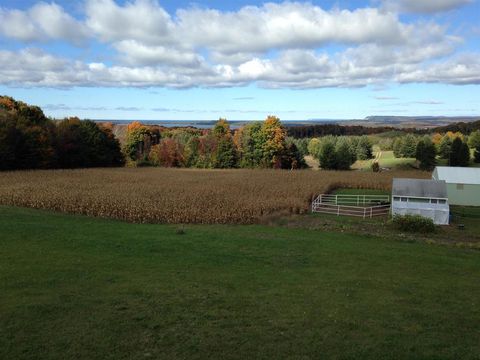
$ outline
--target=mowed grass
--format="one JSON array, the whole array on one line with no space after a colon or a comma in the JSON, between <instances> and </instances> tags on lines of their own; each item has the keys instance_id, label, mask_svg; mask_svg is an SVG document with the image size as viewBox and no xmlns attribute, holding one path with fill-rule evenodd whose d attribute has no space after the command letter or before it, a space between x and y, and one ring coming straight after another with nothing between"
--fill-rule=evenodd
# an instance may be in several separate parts
<instances>
[{"instance_id":1,"label":"mowed grass","mask_svg":"<svg viewBox=\"0 0 480 360\"><path fill-rule=\"evenodd\" d=\"M374 155L378 161L381 168L388 168L394 170L411 170L416 160L412 158L396 158L393 153L393 151L377 151ZM371 170L371 167L374 160L368 160L364 161L358 161L351 167L355 169L367 170Z\"/></svg>"},{"instance_id":2,"label":"mowed grass","mask_svg":"<svg viewBox=\"0 0 480 360\"><path fill-rule=\"evenodd\" d=\"M479 359L480 350L480 252L414 243L397 242L381 238L306 230L259 226L187 225L183 235L177 233L177 226L133 224L26 209L0 207L0 359L7 359L231 359L326 358L349 359Z\"/></svg>"},{"instance_id":3,"label":"mowed grass","mask_svg":"<svg viewBox=\"0 0 480 360\"><path fill-rule=\"evenodd\" d=\"M332 194L341 195L391 195L391 192L389 191L374 189L357 189L341 188L333 191Z\"/></svg>"}]
</instances>

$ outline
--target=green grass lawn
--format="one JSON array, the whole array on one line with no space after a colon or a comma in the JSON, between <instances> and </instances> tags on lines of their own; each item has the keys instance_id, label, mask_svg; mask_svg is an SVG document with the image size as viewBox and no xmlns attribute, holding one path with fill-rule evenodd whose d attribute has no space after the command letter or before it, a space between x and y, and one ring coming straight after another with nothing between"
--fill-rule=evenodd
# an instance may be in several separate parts
<instances>
[{"instance_id":1,"label":"green grass lawn","mask_svg":"<svg viewBox=\"0 0 480 360\"><path fill-rule=\"evenodd\" d=\"M0 207L0 359L191 359L326 358L349 359L478 359L480 352L480 252L449 247L394 241L377 237L263 226L185 226L185 235L177 234L177 226L132 224L31 210Z\"/></svg>"},{"instance_id":2,"label":"green grass lawn","mask_svg":"<svg viewBox=\"0 0 480 360\"><path fill-rule=\"evenodd\" d=\"M340 188L342 189L337 189L333 191L333 194L340 195L391 195L391 192L382 190L374 189L362 189L344 188Z\"/></svg>"},{"instance_id":3,"label":"green grass lawn","mask_svg":"<svg viewBox=\"0 0 480 360\"><path fill-rule=\"evenodd\" d=\"M393 151L382 151L381 157L379 162L381 167L396 168L411 168L411 166L415 163L415 159L413 158L396 158L393 153Z\"/></svg>"},{"instance_id":4,"label":"green grass lawn","mask_svg":"<svg viewBox=\"0 0 480 360\"><path fill-rule=\"evenodd\" d=\"M415 159L409 158L395 158L393 151L381 151L378 155L378 159L380 167L384 168L397 169L399 170L404 169L411 169L415 163ZM368 160L364 161L358 161L351 167L354 169L371 170L373 160ZM376 152L373 156L377 156Z\"/></svg>"}]
</instances>

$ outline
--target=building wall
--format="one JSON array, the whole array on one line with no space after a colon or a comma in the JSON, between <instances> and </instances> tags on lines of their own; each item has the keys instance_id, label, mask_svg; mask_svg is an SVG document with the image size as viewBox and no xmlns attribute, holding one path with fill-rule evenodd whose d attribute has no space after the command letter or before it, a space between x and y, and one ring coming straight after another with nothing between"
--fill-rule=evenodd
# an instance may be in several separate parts
<instances>
[{"instance_id":1,"label":"building wall","mask_svg":"<svg viewBox=\"0 0 480 360\"><path fill-rule=\"evenodd\" d=\"M480 185L462 184L447 184L447 192L450 205L476 206L480 206Z\"/></svg>"},{"instance_id":2,"label":"building wall","mask_svg":"<svg viewBox=\"0 0 480 360\"><path fill-rule=\"evenodd\" d=\"M393 215L420 215L429 218L433 220L435 224L440 225L449 225L449 204L439 204L417 203L412 203L397 201L392 201L392 206L391 210Z\"/></svg>"}]
</instances>

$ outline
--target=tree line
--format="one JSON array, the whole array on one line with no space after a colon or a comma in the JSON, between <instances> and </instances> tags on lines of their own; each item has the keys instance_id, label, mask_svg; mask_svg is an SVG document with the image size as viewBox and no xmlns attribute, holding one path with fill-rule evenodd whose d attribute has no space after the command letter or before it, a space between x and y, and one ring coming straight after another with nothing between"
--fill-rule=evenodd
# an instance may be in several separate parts
<instances>
[{"instance_id":1,"label":"tree line","mask_svg":"<svg viewBox=\"0 0 480 360\"><path fill-rule=\"evenodd\" d=\"M426 170L431 170L437 163L437 157L446 161L449 166L468 166L470 162L473 153L473 161L480 164L480 130L475 130L467 137L461 132L453 132L449 131L444 134L436 133L431 136L427 136L420 137L410 134L398 137L393 142L393 151L396 158L416 158L419 162L419 168Z\"/></svg>"},{"instance_id":2,"label":"tree line","mask_svg":"<svg viewBox=\"0 0 480 360\"><path fill-rule=\"evenodd\" d=\"M407 134L426 135L435 133L458 132L468 135L473 132L480 129L480 120L476 121L470 122L460 122L438 127L428 129L406 128L399 129L389 126L371 127L359 125L353 126L349 125L329 124L296 125L288 126L287 131L289 136L296 138L309 138L322 137L330 135L335 136L352 136L373 135L391 132L401 133L403 135Z\"/></svg>"},{"instance_id":3,"label":"tree line","mask_svg":"<svg viewBox=\"0 0 480 360\"><path fill-rule=\"evenodd\" d=\"M307 145L305 141L287 137L287 132L277 117L269 116L264 122L254 122L233 131L227 120L221 119L209 130L201 130L193 128L181 128L171 129L154 126L147 126L135 121L128 125L125 141L122 145L114 135L112 124L69 118L60 121L47 118L39 107L30 105L3 95L0 99L0 170L66 168L103 167L128 165L133 166L193 167L202 168L267 168L298 169L306 167L304 156L307 150Z\"/></svg>"},{"instance_id":4,"label":"tree line","mask_svg":"<svg viewBox=\"0 0 480 360\"><path fill-rule=\"evenodd\" d=\"M293 125L287 127L288 136L296 138L313 138L322 137L330 135L335 136L357 136L379 134L395 130L395 128L386 126L380 127L369 127L358 125L355 126L351 125L327 124L314 124L310 125ZM413 131L413 129L409 129L406 131Z\"/></svg>"},{"instance_id":5,"label":"tree line","mask_svg":"<svg viewBox=\"0 0 480 360\"><path fill-rule=\"evenodd\" d=\"M420 135L391 128L369 128L374 133L367 136L362 126L314 125L323 134L331 132L350 135L331 135L309 138L289 136L292 128L286 129L277 117L271 115L263 121L253 122L233 130L226 119L221 119L215 123L212 129L182 128L167 128L156 126L148 126L136 121L128 125L122 145L114 134L112 124L74 118L67 118L59 121L47 118L39 107L30 105L6 96L0 96L0 170L129 166L193 167L198 168L262 168L299 169L307 167L303 157L309 154L318 159L323 169L347 170L356 160L367 160L373 157L372 144L385 151L392 149L396 157L416 158L421 169L431 169L436 165L438 157L451 166L467 166L472 155L475 162L480 162L480 130L472 130L468 135L451 131Z\"/></svg>"},{"instance_id":6,"label":"tree line","mask_svg":"<svg viewBox=\"0 0 480 360\"><path fill-rule=\"evenodd\" d=\"M16 100L10 97L2 96L0 100L0 170L66 168L122 166L124 162L119 143L113 134L111 124L100 125L92 121L81 121L77 118L70 118L59 121L55 121L46 117L41 109Z\"/></svg>"},{"instance_id":7,"label":"tree line","mask_svg":"<svg viewBox=\"0 0 480 360\"><path fill-rule=\"evenodd\" d=\"M355 137L353 136L333 136L329 135L321 138L314 138L309 141L308 146L308 152L319 161L320 165L323 169L336 170L347 170L358 160L367 160L373 158L372 144L368 136Z\"/></svg>"},{"instance_id":8,"label":"tree line","mask_svg":"<svg viewBox=\"0 0 480 360\"><path fill-rule=\"evenodd\" d=\"M186 167L205 168L263 168L298 169L306 167L304 156L306 149L306 141L287 138L287 132L277 117L269 116L264 122L253 122L233 131L225 118L217 121L211 130L201 130L193 128L159 129L159 127L143 125L139 122L133 122L128 126L123 151L129 165L140 166Z\"/></svg>"}]
</instances>

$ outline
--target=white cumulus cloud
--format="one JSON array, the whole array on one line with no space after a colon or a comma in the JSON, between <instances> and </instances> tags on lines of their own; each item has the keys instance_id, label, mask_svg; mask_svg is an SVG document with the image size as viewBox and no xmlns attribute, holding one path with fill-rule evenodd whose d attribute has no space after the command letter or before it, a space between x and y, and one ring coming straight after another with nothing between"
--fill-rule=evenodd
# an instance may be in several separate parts
<instances>
[{"instance_id":1,"label":"white cumulus cloud","mask_svg":"<svg viewBox=\"0 0 480 360\"><path fill-rule=\"evenodd\" d=\"M80 44L88 38L89 33L87 27L67 13L60 6L55 3L48 3L40 2L29 9L25 11L0 8L0 34L21 41L43 41L52 39L57 40L66 40L76 44Z\"/></svg>"},{"instance_id":2,"label":"white cumulus cloud","mask_svg":"<svg viewBox=\"0 0 480 360\"><path fill-rule=\"evenodd\" d=\"M420 12L434 12L457 7L469 1L463 0L403 0L395 1L396 9L390 8L394 1L386 0L385 6L360 8L353 10L332 9L328 10L307 2L266 3L260 6L245 6L236 11L222 11L214 9L191 7L177 10L176 14L169 14L156 0L134 0L122 2L111 0L85 0L83 18L75 18L57 4L41 2L26 10L0 8L0 36L28 43L28 47L20 50L0 50L0 84L20 86L50 86L54 87L87 86L163 87L176 88L201 87L228 87L252 84L270 88L290 88L357 87L372 84L378 86L390 82L435 82L453 84L478 84L480 76L480 57L478 53L462 55L458 50L464 40L451 34L448 28L433 21L404 21L397 11ZM74 45L96 43L104 53L88 60L55 56L37 48L49 40L64 40ZM31 47L34 41L39 42L36 49Z\"/></svg>"}]
</instances>

